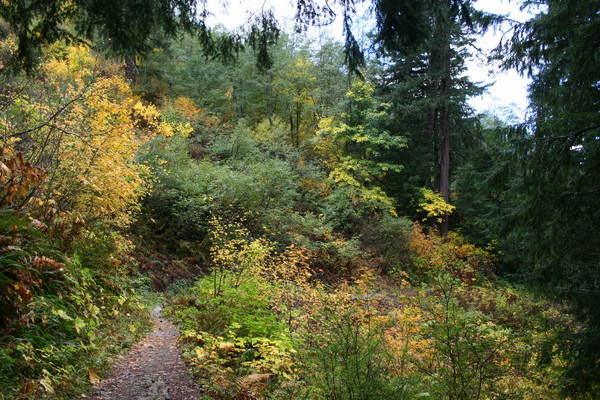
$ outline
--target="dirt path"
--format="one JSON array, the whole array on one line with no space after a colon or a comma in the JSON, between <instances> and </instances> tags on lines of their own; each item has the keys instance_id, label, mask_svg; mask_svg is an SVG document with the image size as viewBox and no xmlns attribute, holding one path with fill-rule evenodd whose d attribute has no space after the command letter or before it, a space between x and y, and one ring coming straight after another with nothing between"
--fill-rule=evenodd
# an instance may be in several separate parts
<instances>
[{"instance_id":1,"label":"dirt path","mask_svg":"<svg viewBox=\"0 0 600 400\"><path fill-rule=\"evenodd\" d=\"M180 354L176 345L179 333L176 327L169 321L160 317L161 308L157 307L151 313L154 323L154 330L145 339L138 343L118 360L111 371L107 374L106 378L96 386L93 400L191 400L200 399L201 391L198 385L192 381L187 368Z\"/></svg>"}]
</instances>

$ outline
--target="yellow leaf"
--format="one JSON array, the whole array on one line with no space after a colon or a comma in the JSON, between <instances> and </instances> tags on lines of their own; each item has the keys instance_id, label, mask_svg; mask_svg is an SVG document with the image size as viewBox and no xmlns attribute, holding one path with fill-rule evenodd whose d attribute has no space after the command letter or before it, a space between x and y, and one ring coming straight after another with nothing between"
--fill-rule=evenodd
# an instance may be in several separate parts
<instances>
[{"instance_id":1,"label":"yellow leaf","mask_svg":"<svg viewBox=\"0 0 600 400\"><path fill-rule=\"evenodd\" d=\"M85 321L79 318L78 317L75 321L75 328L77 333L79 334L82 330L86 326Z\"/></svg>"},{"instance_id":2,"label":"yellow leaf","mask_svg":"<svg viewBox=\"0 0 600 400\"><path fill-rule=\"evenodd\" d=\"M88 373L89 379L91 384L95 385L99 383L100 382L100 378L99 377L95 371L88 367L86 367L86 369Z\"/></svg>"},{"instance_id":3,"label":"yellow leaf","mask_svg":"<svg viewBox=\"0 0 600 400\"><path fill-rule=\"evenodd\" d=\"M55 392L51 384L50 380L46 377L39 381L46 391L53 394Z\"/></svg>"},{"instance_id":4,"label":"yellow leaf","mask_svg":"<svg viewBox=\"0 0 600 400\"><path fill-rule=\"evenodd\" d=\"M63 319L68 320L72 320L73 318L68 315L64 310L58 310L54 313Z\"/></svg>"}]
</instances>

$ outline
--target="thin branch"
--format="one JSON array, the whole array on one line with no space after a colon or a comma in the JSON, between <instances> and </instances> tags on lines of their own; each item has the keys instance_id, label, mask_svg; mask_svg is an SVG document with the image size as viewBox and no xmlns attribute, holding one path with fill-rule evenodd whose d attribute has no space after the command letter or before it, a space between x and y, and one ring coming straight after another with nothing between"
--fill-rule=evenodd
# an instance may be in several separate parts
<instances>
[{"instance_id":1,"label":"thin branch","mask_svg":"<svg viewBox=\"0 0 600 400\"><path fill-rule=\"evenodd\" d=\"M26 134L43 128L51 125L51 122L55 119L66 109L71 105L82 98L85 93L90 86L89 83L79 94L69 101L62 106L54 113L44 122L32 128L27 129L19 132L8 135L8 137L14 137L21 136Z\"/></svg>"}]
</instances>

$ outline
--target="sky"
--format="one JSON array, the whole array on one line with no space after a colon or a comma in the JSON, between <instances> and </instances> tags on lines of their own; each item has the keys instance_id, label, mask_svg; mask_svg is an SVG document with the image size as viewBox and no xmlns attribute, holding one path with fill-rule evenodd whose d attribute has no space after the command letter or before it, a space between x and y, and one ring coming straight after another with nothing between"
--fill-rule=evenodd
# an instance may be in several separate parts
<instances>
[{"instance_id":1,"label":"sky","mask_svg":"<svg viewBox=\"0 0 600 400\"><path fill-rule=\"evenodd\" d=\"M470 104L479 112L487 110L497 114L501 117L505 117L506 107L510 108L521 121L525 118L527 105L527 86L530 80L521 76L514 70L502 71L498 64L489 65L485 59L475 57L467 62L468 74L473 81L482 83L490 86L485 94L471 99ZM483 11L504 15L516 21L523 22L532 17L532 15L519 10L519 6L515 1L501 0L480 0L475 3L475 7ZM497 46L503 35L509 34L508 27L504 27L496 30L490 30L481 38L477 39L477 46L481 48L485 54Z\"/></svg>"},{"instance_id":2,"label":"sky","mask_svg":"<svg viewBox=\"0 0 600 400\"><path fill-rule=\"evenodd\" d=\"M478 112L488 111L502 118L508 118L508 114L512 114L518 120L522 120L526 117L528 79L521 77L515 70L502 71L498 65L489 65L484 55L472 59L467 62L468 74L473 81L489 86L486 93L470 100L471 106ZM252 13L258 12L262 9L273 8L276 16L282 24L284 30L290 31L293 27L294 7L292 1L272 0L208 0L212 3L211 10L215 15L208 20L209 24L221 23L229 29L235 29L241 27L252 17ZM531 14L519 11L518 1L500 0L479 0L475 2L475 7L483 11L505 15L514 20L522 22L530 18ZM496 46L504 34L508 34L508 27L490 31L485 35L477 40L476 44L484 53L488 52ZM323 28L314 28L308 32L317 35L323 31L342 40L342 30L340 17L336 22L330 26Z\"/></svg>"}]
</instances>

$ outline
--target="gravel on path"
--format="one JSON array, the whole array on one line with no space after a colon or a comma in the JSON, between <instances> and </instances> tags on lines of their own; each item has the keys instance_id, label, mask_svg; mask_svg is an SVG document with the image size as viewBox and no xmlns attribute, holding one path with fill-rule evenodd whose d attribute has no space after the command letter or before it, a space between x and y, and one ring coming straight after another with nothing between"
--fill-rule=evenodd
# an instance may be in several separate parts
<instances>
[{"instance_id":1,"label":"gravel on path","mask_svg":"<svg viewBox=\"0 0 600 400\"><path fill-rule=\"evenodd\" d=\"M171 322L160 316L161 306L154 308L151 314L154 322L154 330L148 336L119 358L112 369L100 383L96 386L93 398L95 400L195 400L200 398L202 392L200 388L192 379L177 346L179 331Z\"/></svg>"}]
</instances>

